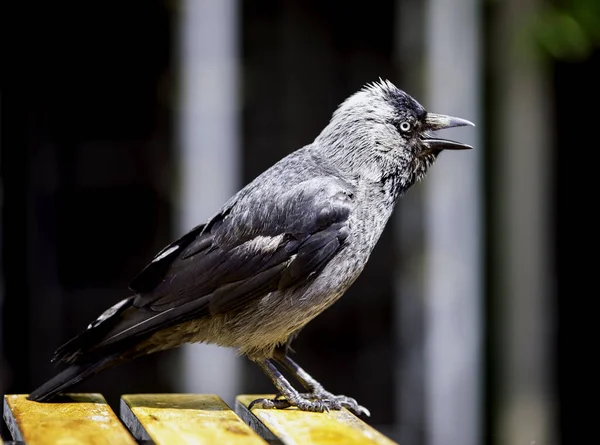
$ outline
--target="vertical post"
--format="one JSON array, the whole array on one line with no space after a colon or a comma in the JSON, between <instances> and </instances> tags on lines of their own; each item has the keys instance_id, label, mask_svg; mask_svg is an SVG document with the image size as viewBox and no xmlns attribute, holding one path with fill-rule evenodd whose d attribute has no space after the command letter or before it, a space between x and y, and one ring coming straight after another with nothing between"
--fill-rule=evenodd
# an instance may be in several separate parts
<instances>
[{"instance_id":1,"label":"vertical post","mask_svg":"<svg viewBox=\"0 0 600 445\"><path fill-rule=\"evenodd\" d=\"M238 2L234 0L182 0L179 27L179 52L178 56L180 79L178 130L178 154L180 182L178 201L178 229L181 234L210 217L239 187L238 60ZM182 351L183 359L181 381L181 392L209 392L218 394L228 403L232 404L238 391L239 377L239 365L234 351L207 345L185 345Z\"/></svg>"},{"instance_id":2,"label":"vertical post","mask_svg":"<svg viewBox=\"0 0 600 445\"><path fill-rule=\"evenodd\" d=\"M554 362L550 354L553 309L552 304L553 277L552 272L551 225L552 161L551 128L552 122L550 73L544 69L543 61L531 52L534 48L517 39L545 2L539 0L509 0L502 3L495 16L493 40L495 59L496 91L494 95L498 97L494 133L498 149L493 160L496 167L495 182L493 186L497 220L493 236L498 267L495 271L497 295L494 311L498 316L496 335L498 355L494 359L498 364L498 416L494 427L499 444L533 443L540 444L555 441L552 377L551 372Z\"/></svg>"},{"instance_id":3,"label":"vertical post","mask_svg":"<svg viewBox=\"0 0 600 445\"><path fill-rule=\"evenodd\" d=\"M482 259L481 162L483 149L479 135L483 123L480 114L480 21L477 0L429 0L426 12L426 46L427 62L426 106L430 111L464 117L477 123L478 127L444 132L444 137L458 139L472 144L476 149L466 152L441 154L425 183L425 237L427 256L425 291L426 305L426 394L428 443L435 445L475 445L480 443L480 428L482 365L481 349L482 335Z\"/></svg>"}]
</instances>

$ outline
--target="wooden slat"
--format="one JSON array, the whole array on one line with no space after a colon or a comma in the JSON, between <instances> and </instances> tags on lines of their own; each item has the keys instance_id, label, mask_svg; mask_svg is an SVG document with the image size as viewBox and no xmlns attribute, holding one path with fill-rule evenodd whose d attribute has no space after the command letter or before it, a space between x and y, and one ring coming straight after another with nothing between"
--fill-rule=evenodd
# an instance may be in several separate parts
<instances>
[{"instance_id":1,"label":"wooden slat","mask_svg":"<svg viewBox=\"0 0 600 445\"><path fill-rule=\"evenodd\" d=\"M239 395L236 399L236 413L257 432L269 442L280 442L286 445L306 445L310 444L329 445L337 444L352 445L390 445L395 443L345 409L323 413L316 413L299 411L295 408L289 408L282 410L253 408L251 412L248 407L251 402L258 398L273 398L275 395Z\"/></svg>"},{"instance_id":2,"label":"wooden slat","mask_svg":"<svg viewBox=\"0 0 600 445\"><path fill-rule=\"evenodd\" d=\"M228 406L216 395L182 394L137 394L121 396L120 415L123 421L138 440L152 440L156 445L171 444L232 444L264 445L265 441L238 417L232 409Z\"/></svg>"},{"instance_id":3,"label":"wooden slat","mask_svg":"<svg viewBox=\"0 0 600 445\"><path fill-rule=\"evenodd\" d=\"M137 444L133 438L109 406L103 396L99 394L67 394L55 403L43 403L33 402L26 399L27 395L4 395L4 418L14 441L25 441L28 445L45 444L67 444L71 445L86 444L100 445L105 444Z\"/></svg>"}]
</instances>

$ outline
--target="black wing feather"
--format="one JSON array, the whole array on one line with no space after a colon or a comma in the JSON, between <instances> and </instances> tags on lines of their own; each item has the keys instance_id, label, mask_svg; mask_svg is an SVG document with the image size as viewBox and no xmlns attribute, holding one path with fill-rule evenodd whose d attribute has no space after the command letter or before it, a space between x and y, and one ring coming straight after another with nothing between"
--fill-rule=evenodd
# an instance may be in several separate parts
<instances>
[{"instance_id":1,"label":"black wing feather","mask_svg":"<svg viewBox=\"0 0 600 445\"><path fill-rule=\"evenodd\" d=\"M290 263L282 275L279 285L279 289L285 289L290 287L307 277L312 273L317 271L329 261L337 252L345 236L340 236L340 228L338 224L338 227L332 227L328 229L314 234L299 246L296 257Z\"/></svg>"},{"instance_id":2,"label":"black wing feather","mask_svg":"<svg viewBox=\"0 0 600 445\"><path fill-rule=\"evenodd\" d=\"M249 301L259 296L264 295L277 289L280 279L282 271L287 267L286 263L282 263L262 271L251 277L240 281L223 286L216 290L211 296L209 306L210 314L217 314L226 312L237 309Z\"/></svg>"},{"instance_id":3,"label":"black wing feather","mask_svg":"<svg viewBox=\"0 0 600 445\"><path fill-rule=\"evenodd\" d=\"M154 289L162 280L167 273L171 264L181 253L190 244L199 238L204 239L200 235L206 225L202 224L194 228L177 240L168 245L157 254L152 262L147 265L130 283L129 288L136 293L148 292Z\"/></svg>"},{"instance_id":4,"label":"black wing feather","mask_svg":"<svg viewBox=\"0 0 600 445\"><path fill-rule=\"evenodd\" d=\"M133 341L138 341L158 330L203 316L235 310L252 300L279 289L285 289L302 282L325 266L339 251L349 233L348 219L355 205L352 187L340 180L322 177L305 181L279 195L268 195L234 202L207 223L196 227L161 251L155 258L132 282L130 287L137 293L126 309L115 315L102 331L102 339L95 335L92 344L78 344L79 352L94 351L119 343L129 344ZM74 355L70 347L61 356Z\"/></svg>"}]
</instances>

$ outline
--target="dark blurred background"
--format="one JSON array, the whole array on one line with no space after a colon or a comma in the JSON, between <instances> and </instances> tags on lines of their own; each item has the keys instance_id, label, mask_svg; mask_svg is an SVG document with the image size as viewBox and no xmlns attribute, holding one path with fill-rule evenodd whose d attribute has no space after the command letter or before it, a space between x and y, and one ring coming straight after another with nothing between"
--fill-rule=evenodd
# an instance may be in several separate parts
<instances>
[{"instance_id":1,"label":"dark blurred background","mask_svg":"<svg viewBox=\"0 0 600 445\"><path fill-rule=\"evenodd\" d=\"M369 2L189 0L2 3L2 38L0 156L1 184L0 394L28 393L58 370L49 361L53 350L128 293L127 284L163 246L214 212L234 192L280 158L314 139L340 102L368 82L387 77L430 109L476 121L477 127L451 134L476 146L471 153L443 154L427 179L403 198L362 276L344 298L306 327L294 344L298 361L332 392L351 395L372 411L368 422L402 444L566 444L576 431L570 415L578 390L565 365L573 360L574 327L581 300L590 294L593 261L579 260L598 219L577 202L594 190L591 156L598 145L594 132L600 77L600 1L588 0L546 2L539 0L394 0ZM215 392L231 404L236 393L273 392L271 384L252 363L227 351L195 345L145 358L103 373L75 387L76 391L102 392L116 409L120 394L140 392Z\"/></svg>"}]
</instances>

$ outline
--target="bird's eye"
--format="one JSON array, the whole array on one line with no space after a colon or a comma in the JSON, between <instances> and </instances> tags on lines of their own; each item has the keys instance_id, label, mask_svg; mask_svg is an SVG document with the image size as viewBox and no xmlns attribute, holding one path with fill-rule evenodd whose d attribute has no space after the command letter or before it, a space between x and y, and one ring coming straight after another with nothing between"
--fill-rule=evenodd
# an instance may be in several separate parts
<instances>
[{"instance_id":1,"label":"bird's eye","mask_svg":"<svg viewBox=\"0 0 600 445\"><path fill-rule=\"evenodd\" d=\"M410 131L411 127L411 124L407 121L402 121L400 125L400 130L404 131L402 132L406 132Z\"/></svg>"}]
</instances>

